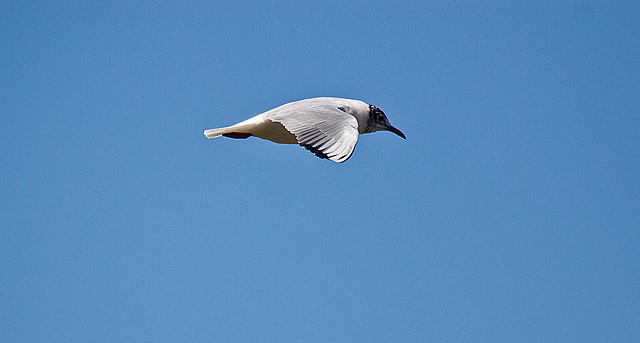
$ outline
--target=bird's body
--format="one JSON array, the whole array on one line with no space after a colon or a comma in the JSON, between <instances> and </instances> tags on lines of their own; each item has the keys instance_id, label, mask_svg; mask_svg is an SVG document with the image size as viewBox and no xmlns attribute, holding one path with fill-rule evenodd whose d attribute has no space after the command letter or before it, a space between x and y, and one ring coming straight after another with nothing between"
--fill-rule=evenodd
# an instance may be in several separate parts
<instances>
[{"instance_id":1,"label":"bird's body","mask_svg":"<svg viewBox=\"0 0 640 343\"><path fill-rule=\"evenodd\" d=\"M345 162L352 154L358 139L358 134L387 130L395 133L404 138L404 134L389 124L383 112L376 107L357 100L323 97L309 99L288 103L231 126L217 129L204 130L205 137L212 138L223 136L234 138L246 138L254 136L277 143L286 144L299 144L314 153L319 157L329 159L335 162Z\"/></svg>"}]
</instances>

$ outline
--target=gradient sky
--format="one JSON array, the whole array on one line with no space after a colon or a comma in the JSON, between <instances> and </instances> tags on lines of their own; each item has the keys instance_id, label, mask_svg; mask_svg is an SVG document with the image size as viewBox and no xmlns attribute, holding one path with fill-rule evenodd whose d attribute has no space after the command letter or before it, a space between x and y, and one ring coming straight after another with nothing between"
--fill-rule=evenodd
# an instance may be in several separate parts
<instances>
[{"instance_id":1,"label":"gradient sky","mask_svg":"<svg viewBox=\"0 0 640 343\"><path fill-rule=\"evenodd\" d=\"M640 342L640 6L637 1L493 2L333 2L301 3L106 1L3 1L0 5L0 191L0 341L130 342L135 341L331 341ZM361 136L353 157L342 165L319 159L300 147L259 140L205 139L202 130L232 124L287 102L318 96L357 98L380 107L408 139L382 132Z\"/></svg>"}]
</instances>

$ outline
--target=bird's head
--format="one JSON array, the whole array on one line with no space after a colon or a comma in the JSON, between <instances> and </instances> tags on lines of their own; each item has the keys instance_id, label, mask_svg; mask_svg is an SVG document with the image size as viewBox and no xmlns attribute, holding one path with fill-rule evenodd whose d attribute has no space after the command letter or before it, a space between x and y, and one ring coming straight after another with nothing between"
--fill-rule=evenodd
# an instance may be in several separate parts
<instances>
[{"instance_id":1,"label":"bird's head","mask_svg":"<svg viewBox=\"0 0 640 343\"><path fill-rule=\"evenodd\" d=\"M384 112L377 107L373 105L369 105L369 116L365 130L367 133L385 130L392 132L405 139L407 138L401 131L390 124Z\"/></svg>"}]
</instances>

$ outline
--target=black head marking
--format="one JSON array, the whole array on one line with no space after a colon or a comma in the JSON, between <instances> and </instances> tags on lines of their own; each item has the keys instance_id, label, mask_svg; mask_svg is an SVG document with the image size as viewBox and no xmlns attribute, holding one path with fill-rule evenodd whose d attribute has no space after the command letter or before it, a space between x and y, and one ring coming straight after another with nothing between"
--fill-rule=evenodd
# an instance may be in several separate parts
<instances>
[{"instance_id":1,"label":"black head marking","mask_svg":"<svg viewBox=\"0 0 640 343\"><path fill-rule=\"evenodd\" d=\"M369 113L370 119L371 117L375 118L378 114L383 114L384 116L384 112L377 107L373 105L369 104L369 108L370 112Z\"/></svg>"},{"instance_id":2,"label":"black head marking","mask_svg":"<svg viewBox=\"0 0 640 343\"><path fill-rule=\"evenodd\" d=\"M369 104L369 116L367 122L367 132L371 132L368 129L373 127L377 121L377 117L380 115L385 116L384 112L377 107L373 105Z\"/></svg>"}]
</instances>

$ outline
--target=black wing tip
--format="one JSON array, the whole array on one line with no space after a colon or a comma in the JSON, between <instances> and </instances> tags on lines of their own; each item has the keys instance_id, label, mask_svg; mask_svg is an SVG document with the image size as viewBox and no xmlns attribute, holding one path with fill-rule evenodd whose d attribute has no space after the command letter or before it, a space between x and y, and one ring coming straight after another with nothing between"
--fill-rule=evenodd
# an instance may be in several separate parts
<instances>
[{"instance_id":1,"label":"black wing tip","mask_svg":"<svg viewBox=\"0 0 640 343\"><path fill-rule=\"evenodd\" d=\"M300 144L300 146L301 146L313 153L318 157L321 158L325 159L329 159L329 156L320 150L318 148L308 144Z\"/></svg>"},{"instance_id":2,"label":"black wing tip","mask_svg":"<svg viewBox=\"0 0 640 343\"><path fill-rule=\"evenodd\" d=\"M326 154L318 149L318 148L314 147L311 145L300 144L301 147L303 147L313 153L318 157L322 159L328 159L334 162L338 163L342 163L348 160L352 155L352 153L342 160L336 160L332 158L336 156L334 156L330 157Z\"/></svg>"}]
</instances>

